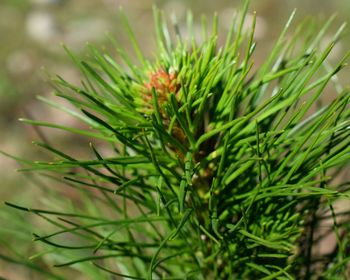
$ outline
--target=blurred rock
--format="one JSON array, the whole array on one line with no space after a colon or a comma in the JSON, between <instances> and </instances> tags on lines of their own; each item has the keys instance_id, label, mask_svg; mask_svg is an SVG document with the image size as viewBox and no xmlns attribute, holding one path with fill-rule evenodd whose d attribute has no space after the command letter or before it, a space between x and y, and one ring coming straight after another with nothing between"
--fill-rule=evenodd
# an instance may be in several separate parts
<instances>
[{"instance_id":1,"label":"blurred rock","mask_svg":"<svg viewBox=\"0 0 350 280\"><path fill-rule=\"evenodd\" d=\"M164 9L165 14L169 15L174 16L179 20L184 19L186 16L187 9L184 3L183 2L175 1L172 1L168 2L161 8Z\"/></svg>"},{"instance_id":2,"label":"blurred rock","mask_svg":"<svg viewBox=\"0 0 350 280\"><path fill-rule=\"evenodd\" d=\"M58 31L56 23L53 17L50 13L43 11L33 11L27 16L26 23L26 30L29 37L36 41L40 43L47 43L53 40L57 35Z\"/></svg>"}]
</instances>

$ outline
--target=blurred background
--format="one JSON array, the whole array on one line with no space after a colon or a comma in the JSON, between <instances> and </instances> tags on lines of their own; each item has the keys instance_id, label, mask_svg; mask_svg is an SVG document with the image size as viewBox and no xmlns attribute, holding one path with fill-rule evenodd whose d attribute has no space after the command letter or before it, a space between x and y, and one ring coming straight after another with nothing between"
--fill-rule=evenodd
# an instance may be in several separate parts
<instances>
[{"instance_id":1,"label":"blurred background","mask_svg":"<svg viewBox=\"0 0 350 280\"><path fill-rule=\"evenodd\" d=\"M152 5L155 4L169 15L175 14L180 22L185 20L187 10L192 9L196 21L200 21L200 16L204 14L210 17L215 10L218 14L223 31L228 30L231 22L231 16L243 1L231 0L210 1L205 0L76 0L0 0L0 150L28 158L35 158L38 152L29 142L38 138L38 132L29 126L20 123L17 118L24 117L75 125L70 118L44 105L36 99L36 95L49 96L53 93L48 81L48 73L52 74L56 73L71 81L79 80L79 75L60 44L68 45L79 57L84 57L86 43L89 42L108 50L111 46L105 34L108 32L122 43L126 36L122 35L118 12L119 6L123 7L145 52L151 57L154 44L153 32ZM321 0L252 0L250 12L257 11L257 22L256 39L258 43L258 50L261 55L257 60L263 59L265 54L270 48L294 8L297 9L296 23L307 17L314 16L322 23L333 14L338 14L333 27L334 32L342 22L350 20L350 0L337 0L331 1ZM14 230L23 232L23 247L17 251L10 246L12 233L7 227L12 215L6 211L2 201L12 201L20 204L35 205L37 200L43 199L39 181L30 178L28 174L22 175L14 170L19 166L12 160L0 154L0 201L0 252L19 258L31 255L35 251L25 242L31 238L25 235L27 229L20 229L21 225L11 225ZM9 260L5 261L0 259L0 279L39 279L24 267L13 266ZM67 135L53 130L48 130L44 132L48 138L62 145L67 144L78 153L81 148L80 143ZM341 44L337 45L336 52L343 53L350 48L350 33L347 32ZM349 84L347 77L350 72L347 68L340 77L345 85Z\"/></svg>"}]
</instances>

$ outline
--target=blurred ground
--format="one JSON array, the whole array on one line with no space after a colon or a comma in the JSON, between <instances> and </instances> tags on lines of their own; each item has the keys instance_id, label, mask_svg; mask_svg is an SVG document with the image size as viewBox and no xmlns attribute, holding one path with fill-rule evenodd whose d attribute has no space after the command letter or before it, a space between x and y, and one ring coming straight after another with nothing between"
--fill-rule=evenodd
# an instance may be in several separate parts
<instances>
[{"instance_id":1,"label":"blurred ground","mask_svg":"<svg viewBox=\"0 0 350 280\"><path fill-rule=\"evenodd\" d=\"M219 1L187 0L172 1L158 0L153 1L147 0L138 1L132 0L0 0L0 149L10 153L29 157L38 152L29 145L31 140L37 138L35 131L17 121L18 117L28 116L45 121L50 120L68 124L71 120L44 106L35 99L35 95L50 95L51 89L46 80L46 72L57 73L70 80L78 79L77 73L64 52L60 44L62 42L70 47L79 55L83 56L86 42L91 42L101 46L108 45L105 34L108 31L119 40L123 41L118 20L118 7L122 5L144 49L148 54L152 54L153 39L152 4L154 3L168 14L176 13L179 22L184 21L188 8L194 12L195 19L199 20L201 14L212 15L213 11L217 11L224 30L229 28L231 15L242 1L224 0ZM261 53L267 52L292 10L297 7L297 21L307 16L317 16L322 22L334 13L338 14L334 28L344 21L350 20L350 1L346 0L325 1L313 0L304 1L296 0L252 0L250 12L256 10L258 16L256 37ZM30 202L40 190L14 171L17 165L6 157L0 156L0 176L2 183L0 188L1 210L3 201ZM12 279L29 279L25 271L19 270L13 273L12 267L0 262L0 276ZM64 144L68 144L73 149L79 151L80 144L63 134L49 130L48 137ZM338 50L343 52L350 48L350 36L348 32ZM342 76L343 82L348 83L347 76L350 72L348 68ZM2 222L0 215L0 227Z\"/></svg>"}]
</instances>

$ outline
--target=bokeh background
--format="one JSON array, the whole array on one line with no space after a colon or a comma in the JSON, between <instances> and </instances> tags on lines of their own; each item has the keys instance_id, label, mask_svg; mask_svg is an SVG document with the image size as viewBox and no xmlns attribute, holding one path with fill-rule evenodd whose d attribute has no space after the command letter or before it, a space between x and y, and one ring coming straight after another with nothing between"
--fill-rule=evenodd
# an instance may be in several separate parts
<instances>
[{"instance_id":1,"label":"bokeh background","mask_svg":"<svg viewBox=\"0 0 350 280\"><path fill-rule=\"evenodd\" d=\"M151 56L154 43L153 32L152 7L153 3L164 10L167 15L175 14L180 22L185 20L187 10L192 9L195 20L199 22L202 14L210 17L214 11L218 13L223 32L230 27L232 15L243 1L233 0L220 0L216 1L202 0L34 0L0 0L0 150L28 158L35 158L39 152L29 143L38 137L38 131L17 121L21 116L40 120L58 122L74 126L71 119L39 102L36 95L50 96L52 92L47 76L56 73L70 80L79 80L78 73L61 46L62 42L68 46L80 57L84 57L87 41L103 48L110 49L111 45L107 39L107 32L116 38L123 44L126 36L122 34L118 12L120 5L124 9L145 52ZM256 11L258 16L256 37L260 56L257 57L257 65L268 51L294 8L298 9L295 23L306 17L316 17L321 23L334 14L338 14L329 36L344 21L350 21L350 0L344 0L252 0L250 12ZM7 225L14 220L5 208L2 201L11 201L21 204L34 205L45 198L40 186L43 182L38 181L28 174L20 174L14 170L19 166L12 160L0 154L0 253L10 255L16 258L25 258L34 253L34 249L28 245L30 239L21 225ZM31 272L25 267L18 267L0 258L0 279L41 279L35 272ZM79 141L65 134L52 130L44 130L46 137L79 153L81 146ZM346 32L342 42L338 44L335 55L350 49L350 33ZM346 68L341 77L343 83L348 86L350 70ZM23 233L22 244L12 244L19 238L13 238L14 231ZM78 273L74 279L80 279Z\"/></svg>"}]
</instances>

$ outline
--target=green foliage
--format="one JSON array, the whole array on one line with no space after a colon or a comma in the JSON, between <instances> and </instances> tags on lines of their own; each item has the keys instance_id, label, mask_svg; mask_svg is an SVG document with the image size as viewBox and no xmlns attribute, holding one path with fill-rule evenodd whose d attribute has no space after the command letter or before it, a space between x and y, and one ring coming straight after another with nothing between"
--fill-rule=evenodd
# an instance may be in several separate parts
<instances>
[{"instance_id":1,"label":"green foliage","mask_svg":"<svg viewBox=\"0 0 350 280\"><path fill-rule=\"evenodd\" d=\"M23 165L22 171L37 171L76 190L79 200L70 204L70 198L51 194L49 198L52 210L29 208L8 203L12 207L38 215L51 224L52 232L46 232L45 227L36 230L34 240L45 245L55 257L57 267L71 266L92 279L110 279L110 274L132 279L305 279L313 275L344 278L349 254L348 220L339 223L332 206L340 199L348 199L348 184L333 181L350 160L349 101L350 93L339 85L329 89L337 74L345 64L348 54L332 68L327 60L342 32L343 26L324 49L319 47L331 20L318 33L309 32L305 23L288 36L293 14L264 63L255 67L252 60L256 45L254 41L255 15L250 30L244 29L248 7L247 1L240 14L235 20L224 44L218 34L219 19L215 16L210 29L203 19L201 40L193 30L192 16L188 14L187 35L181 34L177 23L170 31L161 12L155 9L155 28L158 47L156 59L152 61L145 57L125 17L123 19L134 53L131 57L115 43L122 64L117 64L112 56L89 45L90 61L81 61L66 49L85 78L80 85L73 85L58 75L54 80L56 95L68 100L77 110L66 108L45 98L39 99L85 123L86 127L74 128L46 122L23 119L26 123L60 129L87 137L91 143L85 159L78 159L61 150L44 141L33 143L54 155L50 162L19 160ZM311 250L323 240L314 236L322 220L333 220L331 230L337 235L337 246L331 255L314 256ZM322 92L337 92L333 100L322 105Z\"/></svg>"}]
</instances>

